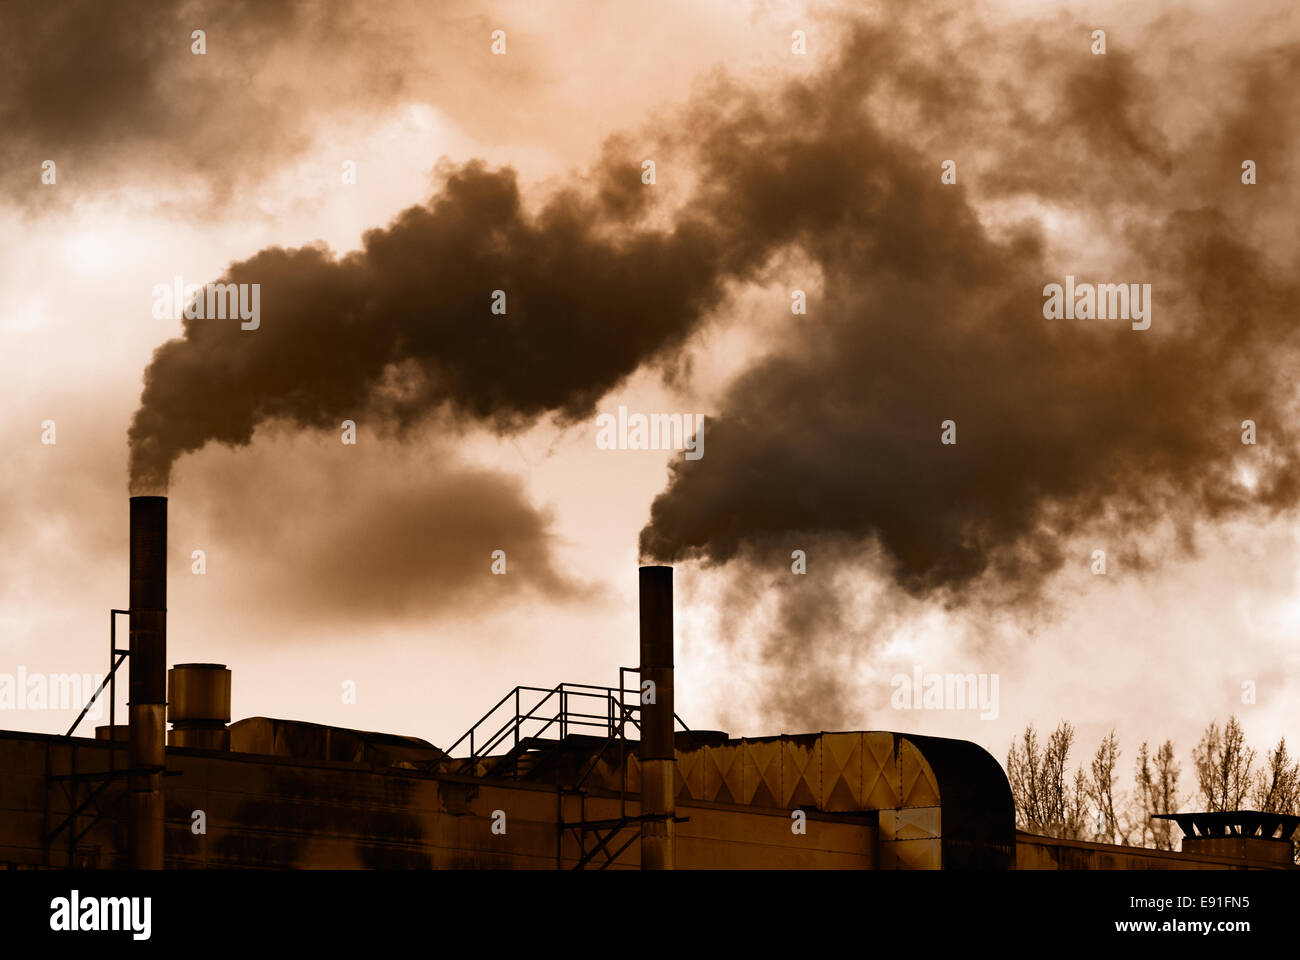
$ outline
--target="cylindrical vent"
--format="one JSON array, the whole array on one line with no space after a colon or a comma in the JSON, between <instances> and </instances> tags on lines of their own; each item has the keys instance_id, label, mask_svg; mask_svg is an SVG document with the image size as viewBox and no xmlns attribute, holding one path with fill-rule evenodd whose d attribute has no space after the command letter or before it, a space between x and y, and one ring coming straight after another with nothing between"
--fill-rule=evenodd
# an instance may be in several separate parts
<instances>
[{"instance_id":1,"label":"cylindrical vent","mask_svg":"<svg viewBox=\"0 0 1300 960\"><path fill-rule=\"evenodd\" d=\"M168 745L213 750L229 750L229 730L231 691L231 671L221 664L193 663L176 665L168 672L168 716L174 726L168 737Z\"/></svg>"},{"instance_id":2,"label":"cylindrical vent","mask_svg":"<svg viewBox=\"0 0 1300 960\"><path fill-rule=\"evenodd\" d=\"M95 726L95 739L103 741L110 741L124 743L128 742L129 725L123 724L119 724L111 726L107 725Z\"/></svg>"},{"instance_id":3,"label":"cylindrical vent","mask_svg":"<svg viewBox=\"0 0 1300 960\"><path fill-rule=\"evenodd\" d=\"M674 759L673 609L672 566L642 566L639 571L640 633L640 679L642 686L641 735L639 759ZM646 686L647 681L653 684L648 694Z\"/></svg>"},{"instance_id":4,"label":"cylindrical vent","mask_svg":"<svg viewBox=\"0 0 1300 960\"><path fill-rule=\"evenodd\" d=\"M165 704L166 700L166 605L167 583L167 498L155 496L141 496L130 499L129 703Z\"/></svg>"},{"instance_id":5,"label":"cylindrical vent","mask_svg":"<svg viewBox=\"0 0 1300 960\"><path fill-rule=\"evenodd\" d=\"M231 685L231 672L224 664L191 663L175 665L169 672L168 698L169 718L173 724L193 721L227 723L230 719Z\"/></svg>"}]
</instances>

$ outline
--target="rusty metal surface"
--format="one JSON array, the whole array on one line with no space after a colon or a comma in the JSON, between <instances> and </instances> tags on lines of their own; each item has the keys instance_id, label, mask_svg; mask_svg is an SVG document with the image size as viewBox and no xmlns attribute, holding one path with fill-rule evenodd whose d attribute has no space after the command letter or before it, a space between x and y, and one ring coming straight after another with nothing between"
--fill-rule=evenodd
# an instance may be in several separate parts
<instances>
[{"instance_id":1,"label":"rusty metal surface","mask_svg":"<svg viewBox=\"0 0 1300 960\"><path fill-rule=\"evenodd\" d=\"M742 739L678 751L678 762L685 788L692 799L781 809L806 808L843 812L937 804L936 778L919 752L898 734L873 732L853 732Z\"/></svg>"},{"instance_id":2,"label":"rusty metal surface","mask_svg":"<svg viewBox=\"0 0 1300 960\"><path fill-rule=\"evenodd\" d=\"M734 740L678 749L679 798L778 810L824 811L829 813L878 812L882 863L901 869L1011 865L1014 861L1014 811L1005 777L996 761L978 746L964 742L875 731L839 732ZM601 771L605 783L617 782L618 770L612 768Z\"/></svg>"},{"instance_id":3,"label":"rusty metal surface","mask_svg":"<svg viewBox=\"0 0 1300 960\"><path fill-rule=\"evenodd\" d=\"M737 749L742 751L743 763L742 769L741 802L747 805L780 808L781 788L782 746L780 738L764 738L753 740L742 740L733 748L710 748L715 749Z\"/></svg>"}]
</instances>

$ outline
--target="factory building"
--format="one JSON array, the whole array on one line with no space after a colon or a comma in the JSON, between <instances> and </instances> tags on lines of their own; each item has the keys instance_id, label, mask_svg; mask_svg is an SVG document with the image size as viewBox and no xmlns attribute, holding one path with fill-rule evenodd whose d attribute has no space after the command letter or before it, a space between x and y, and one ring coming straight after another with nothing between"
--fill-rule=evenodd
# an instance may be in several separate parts
<instances>
[{"instance_id":1,"label":"factory building","mask_svg":"<svg viewBox=\"0 0 1300 960\"><path fill-rule=\"evenodd\" d=\"M674 711L672 569L646 566L640 570L640 661L609 688L578 684L515 688L445 750L423 740L265 717L230 722L231 672L218 664L180 664L166 671L166 499L140 496L131 501L130 609L130 646L120 651L110 630L111 663L130 667L128 724L99 727L93 738L0 731L0 868L113 868L700 869L1288 869L1292 862L1291 836L1300 818L1246 812L1175 815L1186 836L1177 852L1054 839L1018 832L1008 780L994 757L970 742L883 731L824 732L751 738L689 728Z\"/></svg>"}]
</instances>

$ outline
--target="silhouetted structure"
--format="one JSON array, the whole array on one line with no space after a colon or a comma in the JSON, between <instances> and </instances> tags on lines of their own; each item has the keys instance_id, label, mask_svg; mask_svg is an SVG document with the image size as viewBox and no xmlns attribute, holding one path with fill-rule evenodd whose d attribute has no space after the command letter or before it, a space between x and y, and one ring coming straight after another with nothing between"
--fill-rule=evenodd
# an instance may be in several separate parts
<instances>
[{"instance_id":1,"label":"silhouetted structure","mask_svg":"<svg viewBox=\"0 0 1300 960\"><path fill-rule=\"evenodd\" d=\"M258 716L230 724L231 673L221 664L180 664L167 675L173 731L162 747L166 639L166 498L131 499L131 609L131 618L129 730L110 721L93 739L0 731L0 867L95 867L594 868L1117 869L1290 868L1291 835L1300 819L1251 813L1172 815L1188 835L1179 853L1034 836L1017 830L1011 790L999 763L981 747L964 741L879 731L824 732L750 739L687 728L673 710L672 568L644 566L640 572L640 665L621 670L617 688L578 684L514 688L445 751L419 739ZM117 650L112 629L110 661L116 671L128 651Z\"/></svg>"}]
</instances>

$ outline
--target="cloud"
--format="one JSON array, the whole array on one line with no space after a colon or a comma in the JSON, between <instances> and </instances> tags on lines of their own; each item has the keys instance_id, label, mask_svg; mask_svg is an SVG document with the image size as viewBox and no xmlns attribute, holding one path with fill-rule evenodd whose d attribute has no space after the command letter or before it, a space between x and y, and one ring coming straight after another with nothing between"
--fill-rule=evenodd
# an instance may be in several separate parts
<instances>
[{"instance_id":1,"label":"cloud","mask_svg":"<svg viewBox=\"0 0 1300 960\"><path fill-rule=\"evenodd\" d=\"M262 329L196 319L154 355L131 432L133 489L165 487L178 458L214 443L245 445L266 421L333 430L345 416L397 434L433 413L511 433L550 415L569 422L588 417L601 396L647 364L684 376L683 348L737 286L810 263L789 285L814 291L809 310L725 391L702 462L675 461L640 540L646 558L742 566L848 543L911 598L967 603L980 596L1030 603L1088 534L1140 567L1145 533L1171 517L1181 552L1194 548L1197 524L1289 512L1298 498L1293 389L1296 242L1279 212L1294 208L1294 129L1283 121L1300 62L1293 46L1216 48L1213 80L1198 75L1188 54L1204 51L1215 24L1111 31L1110 53L1088 54L1089 27L1070 20L983 24L942 4L892 5L889 22L844 18L841 49L819 73L778 87L713 77L701 95L638 141L613 138L586 178L526 208L514 171L477 162L442 168L439 192L366 236L363 249L339 258L322 247L269 248L231 266L222 279L262 285ZM1083 281L1152 284L1153 328L1138 333L1124 320L1044 320L1043 287L1070 274ZM788 595L771 628L814 640L854 622L821 585ZM627 144L654 141L666 189L650 203ZM822 684L833 656L792 688L790 704L816 698L826 710L845 687ZM1250 188L1238 179L1245 150L1279 167ZM1243 419L1262 425L1259 447L1240 444ZM957 445L939 442L943 421L956 421ZM509 298L505 317L488 310L496 289ZM958 184L941 183L941 164L957 161ZM787 648L769 644L764 655L775 662Z\"/></svg>"},{"instance_id":2,"label":"cloud","mask_svg":"<svg viewBox=\"0 0 1300 960\"><path fill-rule=\"evenodd\" d=\"M201 606L211 596L239 595L241 609L258 609L267 618L319 630L321 624L381 624L472 616L486 607L498 609L541 598L551 605L583 600L591 591L563 570L554 553L551 515L529 499L520 478L465 462L436 424L424 424L404 442L382 442L370 432L360 431L355 445L341 443L337 433L300 432L278 422L266 426L247 450L211 449L187 473L182 495L172 498L172 525L181 565L177 587L188 592L177 607ZM204 549L207 571L203 578L188 576L191 549ZM492 573L493 553L505 552L505 575Z\"/></svg>"},{"instance_id":3,"label":"cloud","mask_svg":"<svg viewBox=\"0 0 1300 960\"><path fill-rule=\"evenodd\" d=\"M6 133L0 152L6 172L0 190L12 201L33 210L95 197L118 188L147 185L149 193L133 192L132 202L156 203L183 195L189 215L197 204L225 205L312 146L315 135L332 121L431 99L457 119L479 117L484 99L515 94L536 80L533 67L517 58L492 70L473 69L488 57L488 28L476 6L455 0L435 6L412 3L376 5L345 0L324 5L277 0L129 0L108 4L87 0L69 0L58 4L5 4L0 14L0 125ZM58 190L41 187L41 164L48 159L57 163ZM193 53L193 31L203 30L206 53Z\"/></svg>"}]
</instances>

